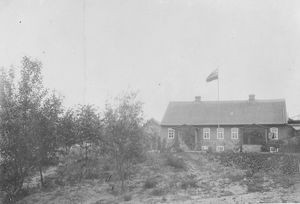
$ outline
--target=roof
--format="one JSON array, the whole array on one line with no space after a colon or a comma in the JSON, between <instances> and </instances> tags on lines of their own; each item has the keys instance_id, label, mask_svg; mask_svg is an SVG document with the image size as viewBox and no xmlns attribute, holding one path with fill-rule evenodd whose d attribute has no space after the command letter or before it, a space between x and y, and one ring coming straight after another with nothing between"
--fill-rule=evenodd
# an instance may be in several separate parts
<instances>
[{"instance_id":1,"label":"roof","mask_svg":"<svg viewBox=\"0 0 300 204\"><path fill-rule=\"evenodd\" d=\"M219 123L221 125L235 125L258 124L286 124L288 119L286 109L285 99L263 100L259 100L255 99L254 101L245 100L239 101L204 101L182 102L170 102L161 123L162 126L173 125L215 125Z\"/></svg>"},{"instance_id":2,"label":"roof","mask_svg":"<svg viewBox=\"0 0 300 204\"><path fill-rule=\"evenodd\" d=\"M297 120L289 118L288 120L288 124L296 130L299 131L300 129L300 120Z\"/></svg>"}]
</instances>

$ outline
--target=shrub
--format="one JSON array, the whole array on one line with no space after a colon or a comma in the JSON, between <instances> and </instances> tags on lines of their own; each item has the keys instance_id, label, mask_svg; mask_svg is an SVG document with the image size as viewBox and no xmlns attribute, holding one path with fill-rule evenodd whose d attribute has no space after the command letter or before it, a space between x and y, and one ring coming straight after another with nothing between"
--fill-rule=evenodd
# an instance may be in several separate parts
<instances>
[{"instance_id":1,"label":"shrub","mask_svg":"<svg viewBox=\"0 0 300 204\"><path fill-rule=\"evenodd\" d=\"M151 195L156 196L160 196L164 195L165 191L164 193L164 189L158 188L154 189L151 193Z\"/></svg>"},{"instance_id":2,"label":"shrub","mask_svg":"<svg viewBox=\"0 0 300 204\"><path fill-rule=\"evenodd\" d=\"M246 171L248 177L252 177L256 173L260 171L268 172L269 171L273 172L274 170L278 170L282 173L287 175L288 174L292 174L298 171L298 159L294 156L283 154L279 154L257 153L224 153L218 155L218 160L225 166L235 166Z\"/></svg>"},{"instance_id":3,"label":"shrub","mask_svg":"<svg viewBox=\"0 0 300 204\"><path fill-rule=\"evenodd\" d=\"M175 156L174 155L169 153L169 154L166 155L166 165L172 166L173 167L177 169L185 169L186 167L186 165L183 159L181 158L179 158Z\"/></svg>"},{"instance_id":4,"label":"shrub","mask_svg":"<svg viewBox=\"0 0 300 204\"><path fill-rule=\"evenodd\" d=\"M156 187L157 183L157 181L153 179L148 178L145 182L144 184L144 188L148 189Z\"/></svg>"},{"instance_id":5,"label":"shrub","mask_svg":"<svg viewBox=\"0 0 300 204\"><path fill-rule=\"evenodd\" d=\"M128 194L126 195L124 195L124 201L128 201L132 200L132 195Z\"/></svg>"},{"instance_id":6,"label":"shrub","mask_svg":"<svg viewBox=\"0 0 300 204\"><path fill-rule=\"evenodd\" d=\"M181 186L182 189L192 188L196 188L198 187L197 182L195 179L189 178L191 179L189 179L182 181Z\"/></svg>"}]
</instances>

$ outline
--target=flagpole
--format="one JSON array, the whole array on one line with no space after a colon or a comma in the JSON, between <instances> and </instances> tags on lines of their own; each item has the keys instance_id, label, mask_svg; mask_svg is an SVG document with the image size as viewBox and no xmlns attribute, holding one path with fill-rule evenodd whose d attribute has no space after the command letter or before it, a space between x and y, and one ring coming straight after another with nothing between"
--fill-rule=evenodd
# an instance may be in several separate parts
<instances>
[{"instance_id":1,"label":"flagpole","mask_svg":"<svg viewBox=\"0 0 300 204\"><path fill-rule=\"evenodd\" d=\"M218 92L218 129L220 126L220 109L219 96L219 69L218 70L218 82L217 86L218 86L217 88Z\"/></svg>"}]
</instances>

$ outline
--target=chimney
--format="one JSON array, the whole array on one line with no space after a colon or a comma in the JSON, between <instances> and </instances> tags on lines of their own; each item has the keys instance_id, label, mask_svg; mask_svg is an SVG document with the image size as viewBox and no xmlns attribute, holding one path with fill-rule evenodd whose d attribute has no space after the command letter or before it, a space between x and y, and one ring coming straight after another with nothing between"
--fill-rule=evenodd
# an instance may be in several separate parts
<instances>
[{"instance_id":1,"label":"chimney","mask_svg":"<svg viewBox=\"0 0 300 204\"><path fill-rule=\"evenodd\" d=\"M249 97L249 101L251 102L255 101L255 95L254 94L250 94Z\"/></svg>"},{"instance_id":2,"label":"chimney","mask_svg":"<svg viewBox=\"0 0 300 204\"><path fill-rule=\"evenodd\" d=\"M201 102L201 96L195 96L195 102Z\"/></svg>"}]
</instances>

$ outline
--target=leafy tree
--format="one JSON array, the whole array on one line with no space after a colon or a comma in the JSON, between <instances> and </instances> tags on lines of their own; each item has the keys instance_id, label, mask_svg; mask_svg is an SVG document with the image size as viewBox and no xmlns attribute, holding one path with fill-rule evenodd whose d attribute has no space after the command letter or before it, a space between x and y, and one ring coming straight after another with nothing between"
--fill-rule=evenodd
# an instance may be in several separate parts
<instances>
[{"instance_id":1,"label":"leafy tree","mask_svg":"<svg viewBox=\"0 0 300 204\"><path fill-rule=\"evenodd\" d=\"M61 100L53 94L49 97L48 90L43 87L43 80L41 74L42 65L40 61L34 60L24 56L22 63L20 79L18 83L15 82L14 72L12 68L8 72L1 70L0 97L0 114L1 118L0 125L0 132L1 136L0 147L0 153L2 158L1 167L1 177L0 185L2 189L6 191L8 195L11 199L21 191L23 184L25 178L31 170L39 168L41 173L41 168L44 163L54 155L56 141L55 137L55 133L61 105ZM41 175L41 183L42 181L42 173Z\"/></svg>"},{"instance_id":2,"label":"leafy tree","mask_svg":"<svg viewBox=\"0 0 300 204\"><path fill-rule=\"evenodd\" d=\"M102 127L100 118L99 114L96 113L96 109L91 105L83 105L78 107L77 114L76 122L77 134L77 142L85 151L85 161L89 160L88 159L88 153L90 148L92 144L99 144L101 140L102 132Z\"/></svg>"},{"instance_id":3,"label":"leafy tree","mask_svg":"<svg viewBox=\"0 0 300 204\"><path fill-rule=\"evenodd\" d=\"M13 196L19 193L22 187L24 179L32 165L30 161L30 152L27 146L27 139L21 134L22 124L20 117L21 117L19 104L18 103L18 98L16 92L14 72L12 68L7 72L1 69L0 98L0 135L0 153L1 161L0 184L1 190L6 191L9 200L13 199Z\"/></svg>"},{"instance_id":4,"label":"leafy tree","mask_svg":"<svg viewBox=\"0 0 300 204\"><path fill-rule=\"evenodd\" d=\"M76 114L74 110L73 109L69 109L64 113L60 119L58 130L58 135L59 141L58 141L61 147L64 147L66 153L68 153L71 146L76 144L77 140L76 139L77 132L76 125Z\"/></svg>"},{"instance_id":5,"label":"leafy tree","mask_svg":"<svg viewBox=\"0 0 300 204\"><path fill-rule=\"evenodd\" d=\"M37 155L35 155L37 159L39 172L40 172L41 183L43 186L43 180L42 167L50 163L48 162L52 162L56 159L56 155L58 148L58 138L57 138L60 119L60 114L62 113L61 100L54 92L53 94L45 99L40 110L39 110L38 114L36 118L37 122L35 126L37 134L36 141Z\"/></svg>"},{"instance_id":6,"label":"leafy tree","mask_svg":"<svg viewBox=\"0 0 300 204\"><path fill-rule=\"evenodd\" d=\"M144 144L145 142L145 148L148 150L157 150L158 146L158 141L159 133L160 129L159 122L152 118L152 119L147 120L145 124L143 126L145 139Z\"/></svg>"},{"instance_id":7,"label":"leafy tree","mask_svg":"<svg viewBox=\"0 0 300 204\"><path fill-rule=\"evenodd\" d=\"M125 189L124 182L127 176L132 165L133 164L140 160L143 154L143 118L142 103L136 100L137 93L128 93L122 96L121 96L116 99L116 104L107 104L106 107L104 116L105 124L105 131L107 138L107 143L110 148L110 152L115 162L115 169L121 181L121 188L123 193Z\"/></svg>"}]
</instances>

